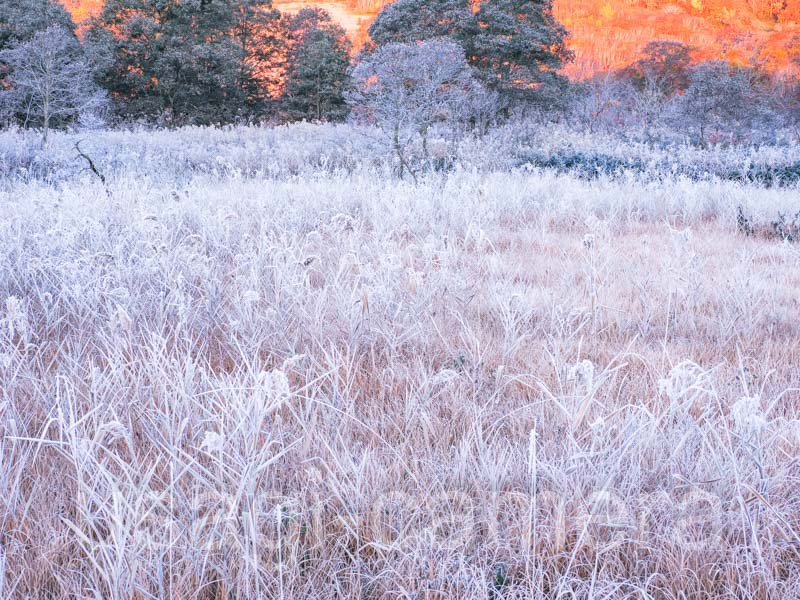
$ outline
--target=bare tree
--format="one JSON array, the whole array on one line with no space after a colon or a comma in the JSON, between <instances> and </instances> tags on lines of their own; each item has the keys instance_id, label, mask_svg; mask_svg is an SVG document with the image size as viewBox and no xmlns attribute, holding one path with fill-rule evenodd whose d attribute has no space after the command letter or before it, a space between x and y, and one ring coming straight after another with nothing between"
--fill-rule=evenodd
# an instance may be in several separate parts
<instances>
[{"instance_id":1,"label":"bare tree","mask_svg":"<svg viewBox=\"0 0 800 600\"><path fill-rule=\"evenodd\" d=\"M90 66L83 57L79 43L73 34L62 27L55 26L37 33L28 41L0 53L0 60L8 65L7 89L1 92L0 105L4 105L19 118L24 126L41 126L43 136L42 145L47 143L49 130L55 125L74 121L84 114L98 111L105 104L105 94L92 82Z\"/></svg>"},{"instance_id":2,"label":"bare tree","mask_svg":"<svg viewBox=\"0 0 800 600\"><path fill-rule=\"evenodd\" d=\"M737 138L750 131L752 126L768 116L768 108L758 73L752 69L733 65L724 61L716 60L702 63L692 71L689 87L683 95L676 98L674 118L679 126L694 134L699 144L705 146L708 141L708 134L713 131L725 134L732 138Z\"/></svg>"},{"instance_id":3,"label":"bare tree","mask_svg":"<svg viewBox=\"0 0 800 600\"><path fill-rule=\"evenodd\" d=\"M658 79L650 72L646 72L640 85L634 88L634 92L631 96L633 109L638 116L641 122L645 138L649 140L652 138L652 129L659 121L670 99L664 92L659 83Z\"/></svg>"},{"instance_id":4,"label":"bare tree","mask_svg":"<svg viewBox=\"0 0 800 600\"><path fill-rule=\"evenodd\" d=\"M379 126L389 137L400 165L400 174L407 170L414 175L406 155L406 149L417 136L421 136L423 153L427 159L427 140L430 129L435 126L457 133L471 120L484 118L487 112L487 104L493 100L475 79L465 57L464 50L457 43L442 39L435 39L411 44L391 43L380 47L361 61L352 72L353 88L346 97L356 117Z\"/></svg>"},{"instance_id":5,"label":"bare tree","mask_svg":"<svg viewBox=\"0 0 800 600\"><path fill-rule=\"evenodd\" d=\"M575 86L571 104L571 116L581 125L587 128L592 134L597 131L612 132L628 126L630 118L629 106L633 102L632 98L635 94L635 90L629 80L615 77L611 74L602 74L594 77Z\"/></svg>"},{"instance_id":6,"label":"bare tree","mask_svg":"<svg viewBox=\"0 0 800 600\"><path fill-rule=\"evenodd\" d=\"M692 61L690 47L680 42L671 40L657 40L647 44L642 51L641 58L629 67L621 71L620 75L631 82L633 90L631 97L631 108L638 117L642 125L644 134L647 139L651 139L653 126L659 123L671 99L688 87Z\"/></svg>"}]
</instances>

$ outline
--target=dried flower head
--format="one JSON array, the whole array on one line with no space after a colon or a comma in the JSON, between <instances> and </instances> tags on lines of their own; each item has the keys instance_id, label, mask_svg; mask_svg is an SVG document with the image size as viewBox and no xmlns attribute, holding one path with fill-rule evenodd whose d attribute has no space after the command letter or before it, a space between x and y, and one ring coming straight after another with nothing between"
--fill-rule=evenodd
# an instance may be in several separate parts
<instances>
[{"instance_id":1,"label":"dried flower head","mask_svg":"<svg viewBox=\"0 0 800 600\"><path fill-rule=\"evenodd\" d=\"M109 326L116 335L129 335L132 330L132 320L128 312L121 305L117 305L116 309L109 322Z\"/></svg>"},{"instance_id":2,"label":"dried flower head","mask_svg":"<svg viewBox=\"0 0 800 600\"><path fill-rule=\"evenodd\" d=\"M27 338L28 333L28 322L27 315L20 299L12 295L7 298L5 303L6 309L6 315L5 322L9 333L9 337L13 338L17 334L23 338Z\"/></svg>"},{"instance_id":3,"label":"dried flower head","mask_svg":"<svg viewBox=\"0 0 800 600\"><path fill-rule=\"evenodd\" d=\"M759 396L743 397L732 405L731 412L736 429L743 434L754 435L760 434L767 427L767 421L761 409L761 400Z\"/></svg>"},{"instance_id":4,"label":"dried flower head","mask_svg":"<svg viewBox=\"0 0 800 600\"><path fill-rule=\"evenodd\" d=\"M264 393L264 404L259 408L263 411L270 413L280 408L291 396L291 391L288 378L283 370L278 369L274 369L270 371L262 371L259 377L259 381Z\"/></svg>"},{"instance_id":5,"label":"dried flower head","mask_svg":"<svg viewBox=\"0 0 800 600\"><path fill-rule=\"evenodd\" d=\"M659 380L658 385L659 392L668 396L673 403L688 399L694 396L692 392L703 380L706 374L704 370L698 365L690 361L686 361L674 366L670 371L667 377Z\"/></svg>"},{"instance_id":6,"label":"dried flower head","mask_svg":"<svg viewBox=\"0 0 800 600\"><path fill-rule=\"evenodd\" d=\"M224 436L216 432L208 430L204 434L204 438L201 447L210 454L221 453L224 447L224 443L225 441Z\"/></svg>"},{"instance_id":7,"label":"dried flower head","mask_svg":"<svg viewBox=\"0 0 800 600\"><path fill-rule=\"evenodd\" d=\"M115 418L101 425L96 431L94 441L100 443L107 445L112 444L118 441L128 439L128 429L117 419Z\"/></svg>"},{"instance_id":8,"label":"dried flower head","mask_svg":"<svg viewBox=\"0 0 800 600\"><path fill-rule=\"evenodd\" d=\"M587 391L592 389L594 381L595 369L593 363L589 360L584 359L572 367L569 374L569 379L575 381L577 386L582 387Z\"/></svg>"}]
</instances>

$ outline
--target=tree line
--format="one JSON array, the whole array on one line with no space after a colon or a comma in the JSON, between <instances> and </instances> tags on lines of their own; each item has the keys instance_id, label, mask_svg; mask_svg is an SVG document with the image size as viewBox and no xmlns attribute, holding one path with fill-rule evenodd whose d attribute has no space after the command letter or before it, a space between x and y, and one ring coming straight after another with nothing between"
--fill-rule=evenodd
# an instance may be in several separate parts
<instances>
[{"instance_id":1,"label":"tree line","mask_svg":"<svg viewBox=\"0 0 800 600\"><path fill-rule=\"evenodd\" d=\"M785 139L800 139L800 82L797 76L800 71L800 36L794 45L796 52L790 58L794 65L794 72L777 73L754 60L741 65L718 59L697 62L693 60L691 46L672 40L656 40L646 45L639 60L625 68L602 74L576 85L571 115L574 120L594 130L630 132L648 141L671 136L680 135L701 146L713 143L771 142L781 137Z\"/></svg>"},{"instance_id":2,"label":"tree line","mask_svg":"<svg viewBox=\"0 0 800 600\"><path fill-rule=\"evenodd\" d=\"M384 7L370 27L368 44L355 56L344 30L322 9L307 8L294 15L281 14L268 0L107 0L101 14L77 30L67 11L54 0L0 0L0 118L9 123L48 129L77 122L137 121L169 126L293 120L342 121L349 118L379 125L388 137L403 169L406 147L418 140L427 159L429 132L450 138L469 131L481 133L516 114L574 121L591 129L636 132L651 140L668 128L703 144L725 136L733 141L745 140L753 129L797 128L800 121L800 95L795 79L778 80L759 65L733 65L723 61L693 62L691 48L674 41L654 41L644 49L641 59L629 67L577 83L568 82L560 70L573 57L566 44L567 30L553 17L553 0L483 0L476 8L471 0L398 0Z\"/></svg>"},{"instance_id":3,"label":"tree line","mask_svg":"<svg viewBox=\"0 0 800 600\"><path fill-rule=\"evenodd\" d=\"M342 92L348 80L351 47L344 30L323 10L307 8L294 15L283 15L264 0L107 0L101 14L78 32L67 11L54 0L0 0L0 110L6 120L42 128L90 118L102 112L106 118L168 125L229 123L270 119L293 120L299 119L340 120L347 114Z\"/></svg>"},{"instance_id":4,"label":"tree line","mask_svg":"<svg viewBox=\"0 0 800 600\"><path fill-rule=\"evenodd\" d=\"M113 115L121 119L143 119L161 123L220 123L268 118L342 120L348 112L345 96L351 86L351 47L344 30L322 9L304 9L292 17L278 12L268 0L107 0L101 14L87 25L79 37L68 13L54 0L0 0L0 57L5 92L15 89L17 94L6 94L5 105L21 123L42 122L42 114L30 111L29 69L42 68L62 87L71 87L69 103L76 110L98 90L104 92ZM389 43L409 43L443 37L459 45L478 79L489 89L499 91L511 103L546 101L546 92L567 85L557 69L570 57L563 40L567 32L553 19L551 1L491 0L474 13L468 0L401 0L381 12L369 31L372 42L354 61L358 64ZM59 56L59 61L42 60L45 55ZM76 80L74 71L81 71L86 76ZM50 116L64 117L66 110Z\"/></svg>"}]
</instances>

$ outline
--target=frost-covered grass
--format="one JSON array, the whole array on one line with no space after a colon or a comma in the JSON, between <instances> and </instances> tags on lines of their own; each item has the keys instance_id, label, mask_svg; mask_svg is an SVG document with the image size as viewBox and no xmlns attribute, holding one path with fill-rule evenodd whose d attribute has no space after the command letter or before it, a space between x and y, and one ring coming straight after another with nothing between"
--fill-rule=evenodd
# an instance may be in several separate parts
<instances>
[{"instance_id":1,"label":"frost-covered grass","mask_svg":"<svg viewBox=\"0 0 800 600\"><path fill-rule=\"evenodd\" d=\"M75 149L76 142L106 176L129 175L134 164L137 174L178 186L201 173L223 177L264 178L310 177L326 173L348 173L363 169L391 169L394 156L386 137L374 129L344 125L315 125L303 123L278 127L188 127L178 131L141 129L53 134L47 153L41 151L40 133L8 130L0 132L0 176L22 181L41 180L56 182L80 176L88 166ZM449 167L456 164L466 171L491 172L547 163L565 171L574 168L582 177L597 172L613 176L634 174L641 179L688 177L693 180L736 179L750 176L783 186L800 184L800 145L718 146L704 149L688 144L655 145L608 135L590 134L555 125L543 127L516 121L479 138L463 140L459 145L445 142L432 133L429 143L432 154L444 156ZM419 143L408 150L410 161L422 151Z\"/></svg>"},{"instance_id":2,"label":"frost-covered grass","mask_svg":"<svg viewBox=\"0 0 800 600\"><path fill-rule=\"evenodd\" d=\"M800 246L760 235L779 214L797 211L798 189L766 189L710 179L617 177L588 180L549 171L479 169L464 161L448 172L399 182L367 142L351 142L353 160L345 169L317 161L348 128L91 134L85 141L107 173L107 186L72 162L70 136L56 136L51 155L65 158L45 176L8 174L0 186L0 590L2 598L618 598L794 598L800 577ZM737 229L737 207L751 216L755 234L746 238ZM28 143L6 132L2 148ZM220 157L226 168L198 168Z\"/></svg>"}]
</instances>

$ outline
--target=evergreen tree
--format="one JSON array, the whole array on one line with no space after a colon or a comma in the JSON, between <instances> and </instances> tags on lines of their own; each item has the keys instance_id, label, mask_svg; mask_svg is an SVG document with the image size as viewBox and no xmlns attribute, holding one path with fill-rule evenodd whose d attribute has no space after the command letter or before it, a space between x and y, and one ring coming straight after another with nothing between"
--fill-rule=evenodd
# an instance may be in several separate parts
<instances>
[{"instance_id":1,"label":"evergreen tree","mask_svg":"<svg viewBox=\"0 0 800 600\"><path fill-rule=\"evenodd\" d=\"M568 81L557 71L573 56L564 43L568 31L553 17L552 0L484 0L475 14L472 10L472 3L468 0L399 0L383 9L369 30L372 41L366 50L369 54L377 46L393 42L406 43L436 38L448 38L459 43L465 51L468 61L475 69L486 88L497 92L501 103L506 106L535 104L549 106L564 104Z\"/></svg>"},{"instance_id":2,"label":"evergreen tree","mask_svg":"<svg viewBox=\"0 0 800 600\"><path fill-rule=\"evenodd\" d=\"M264 58L252 50L259 42L258 37L265 24L278 17L269 3L248 0L107 0L101 16L93 25L86 40L98 56L106 57L108 63L100 79L117 103L117 111L124 115L160 118L177 123L205 123L228 122L248 116L258 98L258 73Z\"/></svg>"},{"instance_id":3,"label":"evergreen tree","mask_svg":"<svg viewBox=\"0 0 800 600\"><path fill-rule=\"evenodd\" d=\"M568 81L557 71L573 57L564 42L568 32L553 16L553 0L488 0L481 3L477 16L480 30L475 41L472 64L478 71L485 85L499 93L502 100L511 105L533 104L550 107L563 104Z\"/></svg>"},{"instance_id":4,"label":"evergreen tree","mask_svg":"<svg viewBox=\"0 0 800 600\"><path fill-rule=\"evenodd\" d=\"M279 11L273 8L270 2L262 0L237 0L235 10L235 23L233 34L239 46L239 85L244 94L246 104L253 110L264 111L266 102L279 94L285 68L286 40L285 21Z\"/></svg>"},{"instance_id":5,"label":"evergreen tree","mask_svg":"<svg viewBox=\"0 0 800 600\"><path fill-rule=\"evenodd\" d=\"M469 58L475 38L479 32L478 23L471 9L470 0L398 0L382 9L368 30L371 41L366 48L369 53L376 46L381 46L391 43L408 43L437 38L448 38L459 43Z\"/></svg>"},{"instance_id":6,"label":"evergreen tree","mask_svg":"<svg viewBox=\"0 0 800 600\"><path fill-rule=\"evenodd\" d=\"M55 26L74 32L75 26L69 14L63 6L53 0L0 0L0 51L13 45L29 41L36 33Z\"/></svg>"},{"instance_id":7,"label":"evergreen tree","mask_svg":"<svg viewBox=\"0 0 800 600\"><path fill-rule=\"evenodd\" d=\"M321 9L307 8L300 11L289 23L289 53L287 62L285 100L288 116L293 120L307 119L316 120L342 120L346 117L348 110L343 94L348 82L349 55L351 46L344 29L333 22L329 14Z\"/></svg>"}]
</instances>

